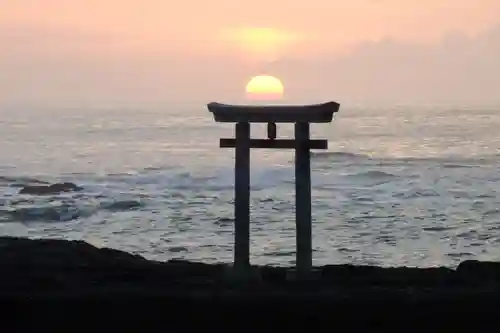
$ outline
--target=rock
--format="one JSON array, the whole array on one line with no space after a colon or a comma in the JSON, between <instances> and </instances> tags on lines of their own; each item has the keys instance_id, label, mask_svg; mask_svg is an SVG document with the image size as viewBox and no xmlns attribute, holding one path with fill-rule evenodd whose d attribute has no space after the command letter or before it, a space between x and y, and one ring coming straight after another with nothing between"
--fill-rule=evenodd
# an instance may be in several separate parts
<instances>
[{"instance_id":1,"label":"rock","mask_svg":"<svg viewBox=\"0 0 500 333\"><path fill-rule=\"evenodd\" d=\"M466 260L459 264L455 272L464 279L471 281L475 281L481 284L487 283L500 285L500 262L482 262L475 260Z\"/></svg>"},{"instance_id":2,"label":"rock","mask_svg":"<svg viewBox=\"0 0 500 333\"><path fill-rule=\"evenodd\" d=\"M222 265L212 265L179 261L164 263L147 260L140 256L117 250L106 248L97 248L83 241L72 241L48 239L30 239L10 237L0 237L0 266L2 271L7 274L0 274L0 294L11 292L60 292L71 286L74 291L122 288L143 288L151 291L156 290L171 291L184 286L200 286L212 283L222 272Z\"/></svg>"},{"instance_id":3,"label":"rock","mask_svg":"<svg viewBox=\"0 0 500 333\"><path fill-rule=\"evenodd\" d=\"M65 192L69 192L78 191L82 190L83 188L76 185L76 184L69 182L63 183L57 183L49 185L27 185L21 188L18 194L42 195L50 195L57 194Z\"/></svg>"},{"instance_id":4,"label":"rock","mask_svg":"<svg viewBox=\"0 0 500 333\"><path fill-rule=\"evenodd\" d=\"M0 266L5 274L0 275L0 291L12 291L15 286L24 281L23 285L43 289L36 282L41 275L46 280L58 277L59 281L64 281L63 285L73 285L88 288L95 286L110 288L117 286L139 287L154 290L158 288L164 291L174 292L180 288L196 288L209 285L220 288L233 288L233 284L228 284L228 264L208 264L174 260L166 262L149 261L140 256L117 250L106 248L97 248L83 241L71 241L51 239L31 239L8 237L0 237ZM386 268L371 266L337 265L329 265L316 268L315 280L308 288L311 292L320 293L335 290L347 295L365 290L387 293L405 293L405 289L418 292L432 290L436 295L442 292L460 292L461 289L486 287L480 284L487 280L489 289L494 281L500 288L500 280L493 281L491 272L485 277L485 267L493 265L467 264L456 270L445 268L410 268L404 267ZM288 279L291 269L286 267L252 266L252 275L259 276L251 285L261 291L270 290L293 291L299 284L293 279Z\"/></svg>"},{"instance_id":5,"label":"rock","mask_svg":"<svg viewBox=\"0 0 500 333\"><path fill-rule=\"evenodd\" d=\"M319 323L337 325L353 325L366 331L384 324L392 328L397 324L400 331L425 331L442 324L444 328L454 324L480 323L483 332L485 327L498 327L498 315L500 308L500 281L496 280L498 264L465 263L456 270L445 268L386 268L370 266L334 265L318 267L314 282L300 283L286 278L291 268L266 266L252 266L252 273L257 277L243 283L231 281L230 266L225 264L208 264L176 260L165 262L150 261L140 256L117 250L95 247L83 241L0 237L0 300L14 300L16 305L11 312L22 315L15 318L15 323L48 320L59 325L63 319L72 325L80 325L92 318L98 323L104 320L118 327L129 328L131 323L155 323L154 328L171 328L177 319L183 331L204 324L219 328L229 326L234 327L234 319L239 318L244 328L258 320L291 327L298 322ZM89 311L77 311L75 305L89 304ZM3 309L2 320L10 318ZM426 329L416 329L415 324L423 325ZM190 320L184 320L188 312ZM28 304L35 304L30 310Z\"/></svg>"}]
</instances>

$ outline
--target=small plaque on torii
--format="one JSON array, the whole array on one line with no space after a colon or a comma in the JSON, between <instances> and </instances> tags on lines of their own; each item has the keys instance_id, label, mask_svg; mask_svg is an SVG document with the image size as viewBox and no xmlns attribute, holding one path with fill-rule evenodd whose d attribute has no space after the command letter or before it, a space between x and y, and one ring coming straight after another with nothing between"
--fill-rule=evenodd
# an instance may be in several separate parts
<instances>
[{"instance_id":1,"label":"small plaque on torii","mask_svg":"<svg viewBox=\"0 0 500 333\"><path fill-rule=\"evenodd\" d=\"M299 274L307 275L312 270L311 182L310 149L328 149L328 140L310 140L310 123L330 123L333 119L333 114L338 112L340 105L334 102L306 105L274 105L270 106L232 105L213 102L207 105L209 111L213 113L215 122L236 123L236 138L220 138L220 148L235 148L235 226L234 263L234 268L240 271L247 271L250 267L250 149L260 148L269 149L295 149L295 178L296 200L296 267ZM277 123L295 123L295 139L277 139ZM250 123L267 123L267 139L250 139Z\"/></svg>"}]
</instances>

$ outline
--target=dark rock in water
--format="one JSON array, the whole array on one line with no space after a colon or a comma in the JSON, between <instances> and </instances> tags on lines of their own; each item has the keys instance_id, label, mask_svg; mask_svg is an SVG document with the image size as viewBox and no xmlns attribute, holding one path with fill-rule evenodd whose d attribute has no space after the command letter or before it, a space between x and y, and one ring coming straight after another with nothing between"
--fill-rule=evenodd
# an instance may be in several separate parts
<instances>
[{"instance_id":1,"label":"dark rock in water","mask_svg":"<svg viewBox=\"0 0 500 333\"><path fill-rule=\"evenodd\" d=\"M496 263L466 262L456 270L445 268L385 268L370 266L334 265L318 267L313 281L306 283L290 279L292 269L281 267L255 266L254 271L259 277L243 284L233 283L228 279L229 266L222 264L213 265L183 261L156 262L147 260L140 256L105 248L99 249L82 241L40 240L6 237L0 237L0 302L11 300L17 305L12 312L21 316L16 324L27 322L82 325L94 320L97 326L101 320L113 323L115 329L128 328L135 324L144 331L144 325L163 330L181 325L184 331L198 327L201 323L218 328L237 327L231 319L238 319L244 328L256 328L266 323L280 324L280 328L291 328L298 323L314 323L318 325L347 325L372 332L373 326L396 327L401 331L441 330L449 325L464 325L473 322L481 326L481 332L490 332L486 328L498 326L500 307L500 267ZM85 304L90 306L83 311L79 311L74 307ZM12 318L3 309L1 321ZM32 304L31 311L25 310Z\"/></svg>"},{"instance_id":2,"label":"dark rock in water","mask_svg":"<svg viewBox=\"0 0 500 333\"><path fill-rule=\"evenodd\" d=\"M100 205L101 208L110 211L120 211L137 209L143 207L143 205L141 202L133 200L127 200L123 201L107 202L102 202Z\"/></svg>"},{"instance_id":3,"label":"dark rock in water","mask_svg":"<svg viewBox=\"0 0 500 333\"><path fill-rule=\"evenodd\" d=\"M19 192L19 194L43 195L50 195L57 194L65 192L69 192L78 191L82 190L83 188L76 185L76 184L68 182L63 183L59 183L48 185L27 185L22 188Z\"/></svg>"}]
</instances>

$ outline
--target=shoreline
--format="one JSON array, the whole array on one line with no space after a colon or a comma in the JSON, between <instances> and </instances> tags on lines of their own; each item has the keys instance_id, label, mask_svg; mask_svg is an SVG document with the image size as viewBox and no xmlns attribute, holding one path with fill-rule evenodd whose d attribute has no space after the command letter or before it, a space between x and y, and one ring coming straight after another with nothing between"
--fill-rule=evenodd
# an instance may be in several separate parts
<instances>
[{"instance_id":1,"label":"shoreline","mask_svg":"<svg viewBox=\"0 0 500 333\"><path fill-rule=\"evenodd\" d=\"M222 325L231 318L243 318L250 312L266 322L282 321L286 319L343 322L357 318L355 324L368 327L374 320L383 325L411 322L434 325L460 321L480 320L483 325L498 325L500 320L497 315L500 311L500 262L463 261L456 269L442 267L430 268L385 268L373 266L331 265L316 267L317 272L315 281L303 282L289 279L291 269L287 267L253 266L259 278L244 284L235 283L228 278L229 265L223 264L208 264L176 260L161 262L148 260L140 256L113 249L97 248L85 242L48 239L31 239L11 237L0 237L0 303L8 302L24 309L36 306L36 310L25 312L42 320L75 320L106 317L111 309L119 318L117 325L126 325L132 318L161 323L178 321L189 313L195 321L208 321ZM68 303L76 307L92 304L88 313L68 312ZM61 319L59 310L69 314Z\"/></svg>"}]
</instances>

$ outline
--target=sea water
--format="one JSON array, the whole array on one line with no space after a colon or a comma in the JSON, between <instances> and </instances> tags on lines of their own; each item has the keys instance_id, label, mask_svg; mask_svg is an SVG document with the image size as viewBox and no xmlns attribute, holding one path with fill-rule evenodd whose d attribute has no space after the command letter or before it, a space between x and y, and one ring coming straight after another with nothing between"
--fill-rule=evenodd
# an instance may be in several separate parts
<instances>
[{"instance_id":1,"label":"sea water","mask_svg":"<svg viewBox=\"0 0 500 333\"><path fill-rule=\"evenodd\" d=\"M231 262L233 241L234 151L217 147L219 138L234 136L233 125L215 123L203 104L199 105L131 108L3 108L0 112L0 235L84 240L96 246L130 251L154 260L185 259L207 262ZM494 108L395 107L375 109L342 107L333 123L312 125L312 137L329 139L329 151L315 151L312 155L313 260L315 265L344 263L426 267L437 265L454 266L465 259L500 260L500 113ZM295 257L294 166L294 151L258 150L251 154L251 257L254 264L293 265ZM41 197L18 194L20 186L41 182L69 181L84 187L84 191ZM279 124L277 137L293 137L293 127ZM253 125L252 137L265 137L265 126Z\"/></svg>"}]
</instances>

